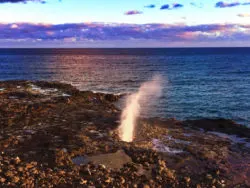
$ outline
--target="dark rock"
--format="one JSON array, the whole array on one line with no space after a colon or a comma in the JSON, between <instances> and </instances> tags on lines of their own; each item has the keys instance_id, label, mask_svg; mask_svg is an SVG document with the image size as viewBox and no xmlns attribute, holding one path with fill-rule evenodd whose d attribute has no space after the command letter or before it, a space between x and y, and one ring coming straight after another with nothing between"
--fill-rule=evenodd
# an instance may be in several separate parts
<instances>
[{"instance_id":1,"label":"dark rock","mask_svg":"<svg viewBox=\"0 0 250 188\"><path fill-rule=\"evenodd\" d=\"M183 125L188 126L190 126L196 128L201 128L205 130L206 131L216 131L229 134L237 135L241 137L245 137L250 138L250 129L246 127L236 123L234 121L225 119L202 119L200 120L188 120L183 122Z\"/></svg>"},{"instance_id":2,"label":"dark rock","mask_svg":"<svg viewBox=\"0 0 250 188\"><path fill-rule=\"evenodd\" d=\"M175 119L150 118L138 119L134 143L120 142L117 129L121 112L112 102L116 101L121 97L109 94L94 93L90 91L79 91L70 85L53 82L9 81L0 83L0 88L6 88L0 95L0 151L5 151L0 153L0 187L115 187L234 187L238 185L246 188L249 184L249 165L250 161L249 136L249 129L228 120L219 119L215 120L195 120L182 122ZM236 142L224 135L214 134L206 131L222 132L247 137L244 141ZM175 148L184 152L174 154L168 149L163 152L159 151L152 139L157 139L166 148ZM200 131L201 127L205 131Z\"/></svg>"}]
</instances>

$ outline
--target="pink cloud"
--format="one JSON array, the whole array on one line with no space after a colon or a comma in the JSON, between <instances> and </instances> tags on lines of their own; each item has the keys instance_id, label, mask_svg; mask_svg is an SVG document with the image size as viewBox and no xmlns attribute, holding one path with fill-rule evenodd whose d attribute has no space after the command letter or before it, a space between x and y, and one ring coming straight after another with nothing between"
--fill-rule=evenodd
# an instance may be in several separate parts
<instances>
[{"instance_id":1,"label":"pink cloud","mask_svg":"<svg viewBox=\"0 0 250 188\"><path fill-rule=\"evenodd\" d=\"M136 10L131 10L124 13L126 15L133 15L142 14L143 12Z\"/></svg>"}]
</instances>

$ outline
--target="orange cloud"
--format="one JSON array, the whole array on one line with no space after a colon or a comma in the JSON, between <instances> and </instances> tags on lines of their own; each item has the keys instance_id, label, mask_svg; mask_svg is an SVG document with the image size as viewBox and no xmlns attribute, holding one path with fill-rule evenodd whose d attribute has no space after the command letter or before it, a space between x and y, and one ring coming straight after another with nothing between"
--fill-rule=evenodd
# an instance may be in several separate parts
<instances>
[{"instance_id":1,"label":"orange cloud","mask_svg":"<svg viewBox=\"0 0 250 188\"><path fill-rule=\"evenodd\" d=\"M250 14L248 13L242 13L237 15L239 17L250 17Z\"/></svg>"}]
</instances>

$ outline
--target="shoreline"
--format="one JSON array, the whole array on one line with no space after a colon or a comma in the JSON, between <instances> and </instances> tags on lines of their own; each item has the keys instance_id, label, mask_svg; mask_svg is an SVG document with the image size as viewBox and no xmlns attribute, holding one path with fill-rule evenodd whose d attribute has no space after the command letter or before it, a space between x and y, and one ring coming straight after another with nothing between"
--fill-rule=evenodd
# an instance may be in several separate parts
<instances>
[{"instance_id":1,"label":"shoreline","mask_svg":"<svg viewBox=\"0 0 250 188\"><path fill-rule=\"evenodd\" d=\"M250 141L250 129L236 123L231 120L221 119L207 119L179 121L175 119L166 119L154 118L138 120L138 125L134 142L130 143L120 142L117 132L121 111L112 104L121 97L111 94L96 93L89 91L80 91L70 85L56 82L34 81L1 81L0 86L0 123L1 127L0 146L1 153L0 162L3 168L0 172L0 186L23 186L34 185L50 187L56 184L60 187L77 186L87 187L100 185L121 187L132 186L143 187L148 186L153 187L161 185L180 187L209 187L213 186L220 187L232 187L237 185L250 186L250 166L250 149L248 145ZM236 137L226 137L215 132L230 134ZM237 142L237 137L245 139ZM116 161L114 165L111 160Z\"/></svg>"}]
</instances>

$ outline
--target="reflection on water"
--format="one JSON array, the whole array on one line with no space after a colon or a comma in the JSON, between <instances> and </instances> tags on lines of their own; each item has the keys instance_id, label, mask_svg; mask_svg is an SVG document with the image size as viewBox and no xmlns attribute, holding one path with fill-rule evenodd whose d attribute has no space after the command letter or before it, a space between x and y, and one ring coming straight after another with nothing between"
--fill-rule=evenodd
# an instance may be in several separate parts
<instances>
[{"instance_id":1,"label":"reflection on water","mask_svg":"<svg viewBox=\"0 0 250 188\"><path fill-rule=\"evenodd\" d=\"M148 80L157 73L168 79L168 84L164 85L163 95L155 107L156 111L151 111L149 115L154 116L175 117L179 119L207 117L221 117L233 119L248 126L250 122L250 56L245 54L243 55L239 54L195 55L184 56L178 55L173 56L169 55L135 56L137 55L65 55L61 54L41 55L2 55L0 57L0 80L51 80L69 83L82 90L91 90L116 93L123 92L132 92L137 90L141 83Z\"/></svg>"}]
</instances>

